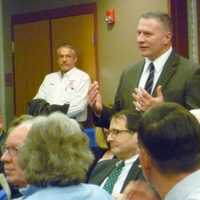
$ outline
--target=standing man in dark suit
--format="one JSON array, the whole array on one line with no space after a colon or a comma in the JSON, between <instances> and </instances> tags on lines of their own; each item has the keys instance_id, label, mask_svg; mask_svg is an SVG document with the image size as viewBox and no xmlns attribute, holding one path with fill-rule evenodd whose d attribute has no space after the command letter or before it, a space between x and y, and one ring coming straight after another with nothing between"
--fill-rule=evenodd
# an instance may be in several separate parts
<instances>
[{"instance_id":1,"label":"standing man in dark suit","mask_svg":"<svg viewBox=\"0 0 200 200\"><path fill-rule=\"evenodd\" d=\"M88 94L88 101L90 106L95 114L96 122L99 126L108 127L111 115L116 112L125 109L142 112L153 106L165 101L170 101L178 103L189 109L200 107L200 94L199 90L200 80L200 67L188 60L176 54L172 47L172 30L171 19L167 14L158 12L149 12L142 15L139 21L137 29L137 41L141 54L144 58L143 61L126 70L122 73L116 95L115 96L115 101L111 110L103 106L101 95L99 91L99 84L95 81L91 87Z\"/></svg>"},{"instance_id":2,"label":"standing man in dark suit","mask_svg":"<svg viewBox=\"0 0 200 200\"><path fill-rule=\"evenodd\" d=\"M136 131L140 119L140 115L136 114L130 114L126 112L117 113L112 117L109 130L109 133L107 137L107 140L110 145L111 151L116 158L114 159L106 160L98 162L92 171L88 182L99 185L116 197L122 192L127 184L132 180L143 179L142 169L138 167L139 164L137 151L138 147L137 146L137 135ZM113 173L116 169L116 168L123 160L124 165L117 177L115 182L111 183L112 188L107 188L108 183L111 178Z\"/></svg>"}]
</instances>

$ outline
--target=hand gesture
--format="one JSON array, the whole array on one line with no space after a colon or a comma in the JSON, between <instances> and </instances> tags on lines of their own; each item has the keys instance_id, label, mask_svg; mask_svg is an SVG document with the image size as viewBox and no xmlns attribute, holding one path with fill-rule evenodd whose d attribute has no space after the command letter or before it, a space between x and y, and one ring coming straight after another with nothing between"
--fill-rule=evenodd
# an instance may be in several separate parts
<instances>
[{"instance_id":1,"label":"hand gesture","mask_svg":"<svg viewBox=\"0 0 200 200\"><path fill-rule=\"evenodd\" d=\"M133 181L129 182L129 183L126 187L123 193L126 198L122 200L160 200L160 198L157 192L151 188L151 187L148 183L144 181L139 181L139 180L137 181Z\"/></svg>"},{"instance_id":2,"label":"hand gesture","mask_svg":"<svg viewBox=\"0 0 200 200\"><path fill-rule=\"evenodd\" d=\"M91 85L91 86L88 92L88 103L91 108L96 115L99 116L100 116L103 108L102 98L99 90L99 85L97 81L94 81Z\"/></svg>"},{"instance_id":3,"label":"hand gesture","mask_svg":"<svg viewBox=\"0 0 200 200\"><path fill-rule=\"evenodd\" d=\"M145 89L141 88L135 88L135 90L132 94L133 98L134 98L133 103L138 111L145 111L151 107L159 104L164 101L164 97L162 93L162 87L160 84L156 89L156 96L154 97L149 94Z\"/></svg>"}]
</instances>

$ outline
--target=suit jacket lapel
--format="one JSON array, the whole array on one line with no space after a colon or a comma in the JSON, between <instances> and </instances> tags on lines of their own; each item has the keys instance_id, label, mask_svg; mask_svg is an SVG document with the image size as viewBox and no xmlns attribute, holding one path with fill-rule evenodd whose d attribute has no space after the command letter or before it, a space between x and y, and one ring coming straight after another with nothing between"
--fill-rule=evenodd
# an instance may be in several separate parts
<instances>
[{"instance_id":1,"label":"suit jacket lapel","mask_svg":"<svg viewBox=\"0 0 200 200\"><path fill-rule=\"evenodd\" d=\"M137 159L132 165L132 166L129 172L128 173L128 174L123 185L121 192L124 190L128 183L132 180L137 180L138 178L145 179L143 178L142 169L138 166L139 164L139 159Z\"/></svg>"},{"instance_id":2,"label":"suit jacket lapel","mask_svg":"<svg viewBox=\"0 0 200 200\"><path fill-rule=\"evenodd\" d=\"M113 159L109 160L101 161L101 162L97 164L97 166L94 170L91 175L91 178L89 180L90 183L95 183L93 184L101 185L104 180L111 172L115 166L115 163L119 160L117 159ZM100 171L101 173L97 172ZM93 175L94 173L94 177Z\"/></svg>"},{"instance_id":3,"label":"suit jacket lapel","mask_svg":"<svg viewBox=\"0 0 200 200\"><path fill-rule=\"evenodd\" d=\"M156 87L159 85L161 85L163 89L164 89L167 84L175 73L177 68L176 69L176 65L178 62L179 58L175 53L173 50L165 65L164 66L163 70L154 89L153 94L154 97L156 93Z\"/></svg>"},{"instance_id":4,"label":"suit jacket lapel","mask_svg":"<svg viewBox=\"0 0 200 200\"><path fill-rule=\"evenodd\" d=\"M138 70L136 71L134 77L135 75L135 80L137 84L136 84L138 88L139 81L141 77L143 70L145 62L143 61L139 63L138 66L140 67L135 66L135 68Z\"/></svg>"}]
</instances>

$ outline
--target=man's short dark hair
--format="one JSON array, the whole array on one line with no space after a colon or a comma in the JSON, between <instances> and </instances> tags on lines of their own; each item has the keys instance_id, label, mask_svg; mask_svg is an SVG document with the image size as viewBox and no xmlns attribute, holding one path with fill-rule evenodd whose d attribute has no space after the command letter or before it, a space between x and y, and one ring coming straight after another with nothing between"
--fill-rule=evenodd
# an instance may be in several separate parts
<instances>
[{"instance_id":1,"label":"man's short dark hair","mask_svg":"<svg viewBox=\"0 0 200 200\"><path fill-rule=\"evenodd\" d=\"M112 119L116 119L125 118L126 122L126 128L131 131L134 132L136 132L138 128L139 122L141 118L141 116L139 112L135 112L131 113L130 111L124 110L123 111L116 113L112 116Z\"/></svg>"},{"instance_id":2,"label":"man's short dark hair","mask_svg":"<svg viewBox=\"0 0 200 200\"><path fill-rule=\"evenodd\" d=\"M198 122L194 116L182 106L175 103L164 103L152 108L144 114L141 120L138 130L138 135L139 145L145 149L148 152L154 163L161 172L168 173L172 173L189 172L193 171L199 167L200 161L200 126Z\"/></svg>"}]
</instances>

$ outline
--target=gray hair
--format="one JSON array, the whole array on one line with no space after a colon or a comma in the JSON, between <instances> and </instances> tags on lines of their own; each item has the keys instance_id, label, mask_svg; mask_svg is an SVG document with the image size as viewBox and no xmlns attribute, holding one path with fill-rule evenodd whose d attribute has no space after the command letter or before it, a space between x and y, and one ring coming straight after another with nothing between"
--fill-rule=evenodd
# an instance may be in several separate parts
<instances>
[{"instance_id":1,"label":"gray hair","mask_svg":"<svg viewBox=\"0 0 200 200\"><path fill-rule=\"evenodd\" d=\"M155 19L160 22L161 22L161 23L166 30L172 32L172 22L170 17L167 13L159 12L147 12L143 14L142 14L141 18L149 19L153 18L151 19Z\"/></svg>"},{"instance_id":2,"label":"gray hair","mask_svg":"<svg viewBox=\"0 0 200 200\"><path fill-rule=\"evenodd\" d=\"M65 43L64 43L58 47L57 50L58 55L59 54L59 50L62 48L67 48L71 50L74 55L74 57L75 57L79 56L76 54L78 54L74 47L72 45Z\"/></svg>"},{"instance_id":3,"label":"gray hair","mask_svg":"<svg viewBox=\"0 0 200 200\"><path fill-rule=\"evenodd\" d=\"M30 124L31 126L32 122L32 121L34 118L32 115L24 114L20 116L13 119L9 125L8 132L8 134L14 129L20 125L25 124Z\"/></svg>"},{"instance_id":4,"label":"gray hair","mask_svg":"<svg viewBox=\"0 0 200 200\"><path fill-rule=\"evenodd\" d=\"M19 163L23 169L25 173L28 183L39 186L56 185L76 184L84 181L88 170L93 160L93 155L89 148L88 138L81 130L77 122L74 120L61 113L56 112L47 116L40 116L35 118L27 139L25 143L20 152L19 159Z\"/></svg>"}]
</instances>

